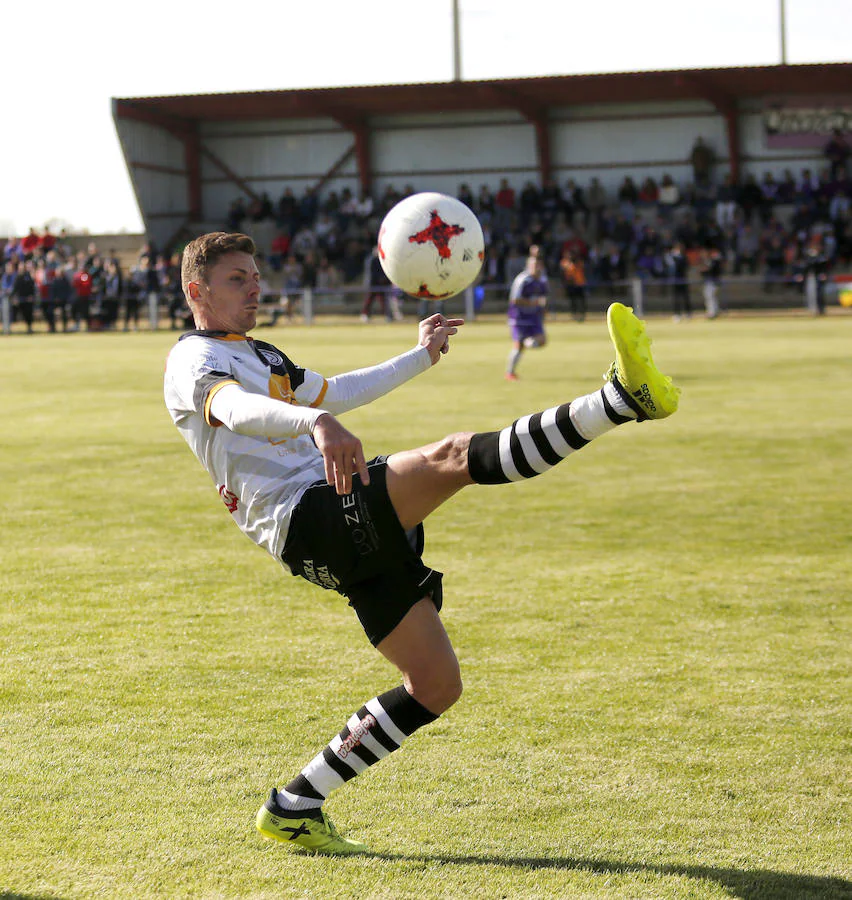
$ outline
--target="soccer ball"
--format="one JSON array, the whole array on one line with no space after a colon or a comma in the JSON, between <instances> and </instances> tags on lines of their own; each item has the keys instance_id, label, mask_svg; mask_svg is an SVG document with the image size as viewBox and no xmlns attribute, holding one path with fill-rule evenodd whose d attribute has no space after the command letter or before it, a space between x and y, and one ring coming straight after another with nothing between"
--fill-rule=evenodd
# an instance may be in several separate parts
<instances>
[{"instance_id":1,"label":"soccer ball","mask_svg":"<svg viewBox=\"0 0 852 900\"><path fill-rule=\"evenodd\" d=\"M382 268L392 283L410 296L436 300L447 299L464 291L478 276L484 260L484 239L482 229L476 216L465 204L453 197L439 193L425 192L412 195L397 203L387 214L380 227L378 237L378 255Z\"/></svg>"}]
</instances>

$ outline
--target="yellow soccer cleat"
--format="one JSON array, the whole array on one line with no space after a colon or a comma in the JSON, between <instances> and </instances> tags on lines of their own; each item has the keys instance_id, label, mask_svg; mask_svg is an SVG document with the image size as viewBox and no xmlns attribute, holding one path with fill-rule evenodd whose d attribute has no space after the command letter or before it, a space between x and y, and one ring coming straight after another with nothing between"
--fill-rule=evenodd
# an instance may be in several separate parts
<instances>
[{"instance_id":1,"label":"yellow soccer cleat","mask_svg":"<svg viewBox=\"0 0 852 900\"><path fill-rule=\"evenodd\" d=\"M671 378L662 374L654 363L650 349L650 340L646 332L644 323L634 315L632 309L620 303L614 303L609 306L607 314L608 329L616 351L616 360L604 376L605 380L613 382L628 405L637 413L639 421L650 419L662 419L674 413L678 407L680 391L672 382Z\"/></svg>"},{"instance_id":2,"label":"yellow soccer cleat","mask_svg":"<svg viewBox=\"0 0 852 900\"><path fill-rule=\"evenodd\" d=\"M276 789L272 789L270 797L258 812L256 819L257 830L266 838L274 840L318 854L345 855L364 853L368 851L367 845L340 836L333 824L322 809L316 810L316 818L304 812L293 814L289 814L278 806Z\"/></svg>"}]
</instances>

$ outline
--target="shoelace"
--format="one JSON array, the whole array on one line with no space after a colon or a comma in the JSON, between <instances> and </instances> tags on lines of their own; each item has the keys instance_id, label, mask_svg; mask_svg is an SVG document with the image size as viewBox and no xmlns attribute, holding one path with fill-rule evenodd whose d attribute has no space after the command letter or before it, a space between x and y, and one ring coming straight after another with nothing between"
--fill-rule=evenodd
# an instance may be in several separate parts
<instances>
[{"instance_id":1,"label":"shoelace","mask_svg":"<svg viewBox=\"0 0 852 900\"><path fill-rule=\"evenodd\" d=\"M340 839L339 833L337 831L335 827L324 811L322 811L323 822L329 834L335 839Z\"/></svg>"}]
</instances>

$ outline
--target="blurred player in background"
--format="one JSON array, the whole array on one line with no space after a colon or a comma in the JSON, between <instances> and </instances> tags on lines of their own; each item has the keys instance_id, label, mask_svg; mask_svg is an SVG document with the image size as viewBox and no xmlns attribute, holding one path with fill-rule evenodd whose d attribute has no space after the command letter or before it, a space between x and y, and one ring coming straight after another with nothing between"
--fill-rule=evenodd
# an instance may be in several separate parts
<instances>
[{"instance_id":1,"label":"blurred player in background","mask_svg":"<svg viewBox=\"0 0 852 900\"><path fill-rule=\"evenodd\" d=\"M414 732L434 721L460 698L462 685L458 661L439 614L443 601L442 574L423 563L424 519L451 497L467 486L525 481L545 472L598 437L626 422L669 416L678 406L678 391L654 365L642 323L622 304L611 305L607 321L617 355L599 391L522 418L494 432L456 433L423 447L366 460L360 440L339 422L336 415L369 403L438 363L463 321L436 314L420 323L416 347L385 362L329 378L295 365L278 347L246 336L256 325L261 292L255 245L245 234L212 233L193 240L184 251L181 281L198 330L184 334L168 355L164 398L175 424L216 485L219 496L239 528L293 574L347 597L373 646L400 672L402 683L371 698L347 719L342 729L280 788L273 788L255 821L262 836L313 852L344 854L366 852L366 845L339 835L322 807L330 793L400 748ZM271 629L267 652L282 663L282 686L287 686L287 629L298 627L284 615ZM332 696L347 673L329 665L327 689Z\"/></svg>"},{"instance_id":2,"label":"blurred player in background","mask_svg":"<svg viewBox=\"0 0 852 900\"><path fill-rule=\"evenodd\" d=\"M381 264L378 245L375 245L366 261L364 277L366 294L361 311L361 321L368 324L374 301L378 304L386 320L391 322L394 318L394 308L392 304L391 297L394 290ZM399 311L398 290L396 290L397 298L396 310Z\"/></svg>"},{"instance_id":3,"label":"blurred player in background","mask_svg":"<svg viewBox=\"0 0 852 900\"><path fill-rule=\"evenodd\" d=\"M714 319L718 317L720 309L719 300L719 288L722 275L723 263L721 253L715 246L708 246L703 252L700 272L703 280L703 293L707 319Z\"/></svg>"},{"instance_id":4,"label":"blurred player in background","mask_svg":"<svg viewBox=\"0 0 852 900\"><path fill-rule=\"evenodd\" d=\"M575 321L580 322L584 321L587 312L585 263L581 255L565 251L560 260L560 268L566 292L570 305L572 315Z\"/></svg>"},{"instance_id":5,"label":"blurred player in background","mask_svg":"<svg viewBox=\"0 0 852 900\"><path fill-rule=\"evenodd\" d=\"M505 376L507 380L513 381L517 380L516 369L524 349L540 348L546 344L546 336L544 326L544 315L547 303L548 291L548 281L539 246L533 245L530 250L525 269L514 278L509 295L508 321L512 344L507 363Z\"/></svg>"}]
</instances>

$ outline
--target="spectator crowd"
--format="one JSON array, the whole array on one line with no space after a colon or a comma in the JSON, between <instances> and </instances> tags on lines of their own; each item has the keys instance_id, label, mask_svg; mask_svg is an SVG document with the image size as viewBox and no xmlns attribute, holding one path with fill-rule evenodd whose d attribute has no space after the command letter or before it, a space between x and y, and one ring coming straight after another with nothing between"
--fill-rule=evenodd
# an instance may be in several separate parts
<instances>
[{"instance_id":1,"label":"spectator crowd","mask_svg":"<svg viewBox=\"0 0 852 900\"><path fill-rule=\"evenodd\" d=\"M616 292L629 278L672 285L676 312L689 313L688 282L695 277L713 285L725 274L760 277L764 291L801 284L812 271L821 285L833 269L852 265L852 182L849 169L850 147L838 132L824 147L824 164L816 170L749 173L737 182L729 172L717 172L714 150L698 137L689 156L693 178L679 185L669 174L637 180L627 174L615 190L606 188L596 176L583 185L570 178L562 187L551 179L540 186L529 180L517 191L504 176L495 192L484 183L475 194L467 183L460 184L457 196L479 216L486 237L485 285L506 286L523 267L531 246L537 246L551 276L560 276L575 317L583 318L588 291ZM126 273L113 251L101 252L93 242L85 251L73 252L64 236L31 229L26 237L8 240L2 250L0 297L9 299L13 316L31 330L37 309L50 330L136 328L145 303L165 303L173 329L187 324L180 282L180 247L164 253L147 243ZM311 187L297 197L288 186L275 202L267 193L232 201L223 228L255 234L261 230L271 238L259 243L270 278L263 283L267 299L280 293L269 288L269 280L278 280L284 313L291 312L291 299L307 287L327 292L358 283L365 288L363 319L376 299L390 308L373 251L380 220L395 203L416 190L409 183L400 191L390 184L377 197L332 189L322 196Z\"/></svg>"},{"instance_id":2,"label":"spectator crowd","mask_svg":"<svg viewBox=\"0 0 852 900\"><path fill-rule=\"evenodd\" d=\"M138 330L141 312L152 301L159 306L165 300L173 329L187 324L180 277L180 253L161 254L148 242L139 251L135 261L126 272L114 250L102 252L94 241L84 250L73 250L64 233L55 236L47 227L40 234L33 227L24 238L7 240L2 249L2 273L0 277L0 300L9 302L10 324L19 321L32 333L37 312L51 332L89 330Z\"/></svg>"},{"instance_id":3,"label":"spectator crowd","mask_svg":"<svg viewBox=\"0 0 852 900\"><path fill-rule=\"evenodd\" d=\"M506 286L523 267L531 245L539 247L549 273L560 276L575 315L582 316L586 292L597 289L613 291L630 278L680 285L691 279L717 281L725 274L759 277L767 293L785 285L800 287L810 270L823 282L832 269L852 265L852 182L849 171L850 149L844 137L837 133L824 148L825 166L750 175L736 182L729 172L718 172L714 150L698 137L689 156L693 178L680 185L668 174L636 180L627 174L615 190L608 190L596 176L583 186L571 178L562 186L551 180L540 186L529 180L518 191L503 177L496 192L484 183L475 194L467 183L461 183L456 196L477 212L486 237L485 285ZM273 225L274 233L267 256L271 270L282 273L285 289L294 293L306 287L328 290L363 279L368 291L362 313L368 313L378 278L371 278L371 253L382 217L396 202L416 190L407 184L401 192L390 184L377 198L332 190L322 197L310 188L299 198L287 187L276 202L264 192L248 204L242 199L233 200L226 223L228 230L254 232L260 222Z\"/></svg>"}]
</instances>

